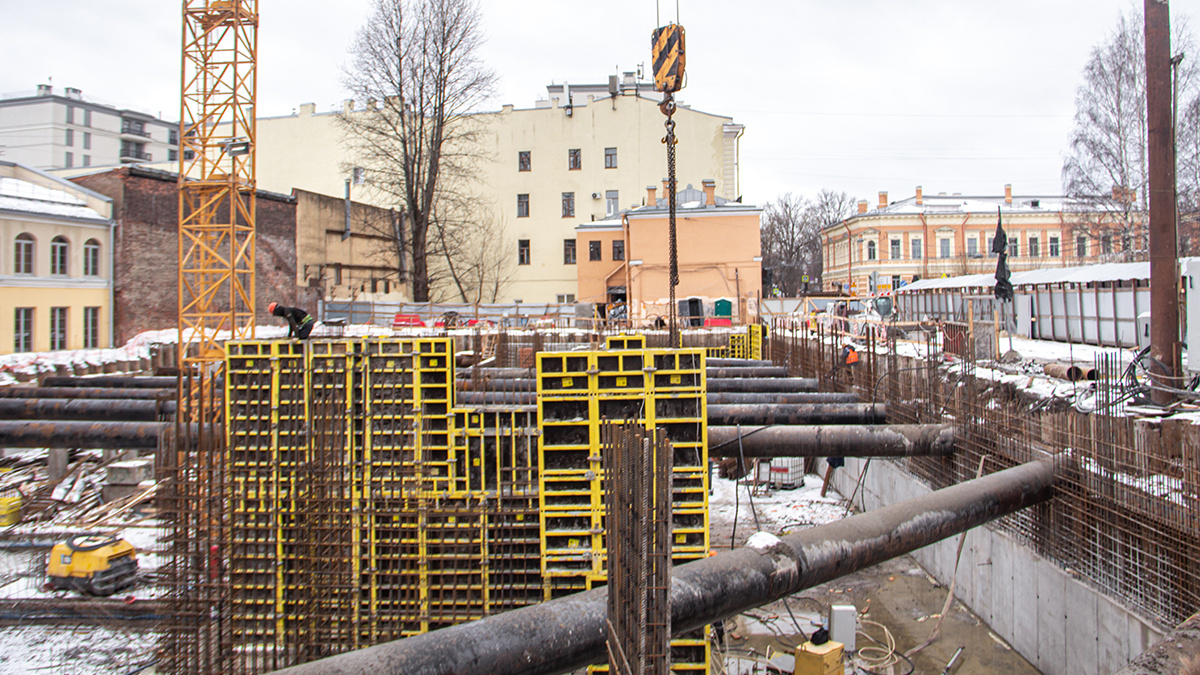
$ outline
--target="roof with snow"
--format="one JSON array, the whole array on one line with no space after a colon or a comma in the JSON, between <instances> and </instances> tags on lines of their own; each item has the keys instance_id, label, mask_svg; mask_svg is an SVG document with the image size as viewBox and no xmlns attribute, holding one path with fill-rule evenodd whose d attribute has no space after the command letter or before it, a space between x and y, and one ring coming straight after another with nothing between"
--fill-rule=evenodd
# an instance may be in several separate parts
<instances>
[{"instance_id":1,"label":"roof with snow","mask_svg":"<svg viewBox=\"0 0 1200 675\"><path fill-rule=\"evenodd\" d=\"M842 221L833 224L824 229L836 228L858 219L888 216L910 216L967 215L971 214L994 215L998 210L1006 216L1053 214L1064 212L1094 212L1116 209L1102 200L1085 200L1053 195L1013 196L1010 204L1003 195L989 196L977 196L941 193L936 195L923 194L922 203L918 204L915 196L893 202L882 208L875 208L860 214L856 213Z\"/></svg>"},{"instance_id":2,"label":"roof with snow","mask_svg":"<svg viewBox=\"0 0 1200 675\"><path fill-rule=\"evenodd\" d=\"M1128 263L1104 263L1082 266L1055 268L1046 268L1012 273L1011 280L1014 287L1033 285L1068 283L1085 284L1089 283L1134 280L1148 280L1150 276L1150 262L1132 262ZM928 290L975 288L993 288L995 283L994 272L944 278L926 279L907 284L896 292L904 293ZM1187 262L1197 258L1181 258L1179 262L1181 271Z\"/></svg>"},{"instance_id":3,"label":"roof with snow","mask_svg":"<svg viewBox=\"0 0 1200 675\"><path fill-rule=\"evenodd\" d=\"M109 220L106 216L88 205L86 201L72 192L78 192L79 188L69 191L9 176L0 176L0 211L50 217L105 223Z\"/></svg>"}]
</instances>

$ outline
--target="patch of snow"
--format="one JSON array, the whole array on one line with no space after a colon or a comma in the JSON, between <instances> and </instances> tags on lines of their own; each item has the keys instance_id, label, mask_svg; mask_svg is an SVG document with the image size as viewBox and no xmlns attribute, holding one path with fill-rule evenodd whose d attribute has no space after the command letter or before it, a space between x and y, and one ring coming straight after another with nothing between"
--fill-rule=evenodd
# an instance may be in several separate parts
<instances>
[{"instance_id":1,"label":"patch of snow","mask_svg":"<svg viewBox=\"0 0 1200 675\"><path fill-rule=\"evenodd\" d=\"M752 535L746 543L748 547L762 550L769 549L782 541L776 536L767 532L759 531Z\"/></svg>"},{"instance_id":2,"label":"patch of snow","mask_svg":"<svg viewBox=\"0 0 1200 675\"><path fill-rule=\"evenodd\" d=\"M0 626L0 641L5 646L0 652L0 671L8 675L43 675L47 673L70 673L74 675L104 675L128 673L154 660L158 637L155 633L87 626L74 627L56 626Z\"/></svg>"}]
</instances>

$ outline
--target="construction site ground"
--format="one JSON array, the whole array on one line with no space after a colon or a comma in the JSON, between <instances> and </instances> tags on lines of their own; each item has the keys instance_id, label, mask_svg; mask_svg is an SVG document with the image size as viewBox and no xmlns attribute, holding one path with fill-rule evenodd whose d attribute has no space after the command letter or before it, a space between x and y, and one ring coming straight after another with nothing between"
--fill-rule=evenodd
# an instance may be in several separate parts
<instances>
[{"instance_id":1,"label":"construction site ground","mask_svg":"<svg viewBox=\"0 0 1200 675\"><path fill-rule=\"evenodd\" d=\"M883 625L894 640L895 651L905 652L927 640L938 621L947 596L947 588L925 573L911 556L903 556L792 596L787 602L774 602L725 623L724 664L713 666L712 673L729 675L773 672L771 666L791 674L793 663L789 655L801 641L796 622L807 637L827 615L829 604L851 604L858 609L861 618L879 625L862 624L870 636L882 643L887 641ZM809 474L801 487L761 492L754 498L754 509L750 509L750 488L742 484L738 492L736 534L734 530L732 480L715 480L710 525L714 550L728 548L733 535L739 547L758 530L778 535L838 519L847 513L844 498L831 489L825 498L820 497L821 477ZM866 666L871 670L860 670L848 665L846 673L937 674L945 672L961 675L1000 673L1008 675L1034 675L1041 672L993 633L986 624L956 601L941 625L939 638L912 656L913 670L902 659L890 666ZM951 671L944 670L960 647L964 648ZM859 634L857 647L873 646L869 639ZM882 659L885 653L868 651L865 656ZM759 527L755 527L754 514L758 515Z\"/></svg>"}]
</instances>

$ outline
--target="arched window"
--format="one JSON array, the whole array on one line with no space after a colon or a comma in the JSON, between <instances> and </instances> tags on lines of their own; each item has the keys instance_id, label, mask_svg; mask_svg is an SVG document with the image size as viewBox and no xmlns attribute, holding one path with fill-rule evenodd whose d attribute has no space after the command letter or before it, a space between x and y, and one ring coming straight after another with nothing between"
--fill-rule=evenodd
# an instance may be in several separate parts
<instances>
[{"instance_id":1,"label":"arched window","mask_svg":"<svg viewBox=\"0 0 1200 675\"><path fill-rule=\"evenodd\" d=\"M874 260L877 258L876 243L873 241L867 241L867 260Z\"/></svg>"},{"instance_id":2,"label":"arched window","mask_svg":"<svg viewBox=\"0 0 1200 675\"><path fill-rule=\"evenodd\" d=\"M34 274L34 256L35 240L33 236L27 233L20 233L16 238L14 252L14 274Z\"/></svg>"},{"instance_id":3,"label":"arched window","mask_svg":"<svg viewBox=\"0 0 1200 675\"><path fill-rule=\"evenodd\" d=\"M50 266L52 275L68 275L69 248L69 244L66 238L60 235L53 238L51 242L51 255Z\"/></svg>"},{"instance_id":4,"label":"arched window","mask_svg":"<svg viewBox=\"0 0 1200 675\"><path fill-rule=\"evenodd\" d=\"M84 244L84 249L83 272L85 276L96 276L100 275L100 244L95 238L87 240Z\"/></svg>"}]
</instances>

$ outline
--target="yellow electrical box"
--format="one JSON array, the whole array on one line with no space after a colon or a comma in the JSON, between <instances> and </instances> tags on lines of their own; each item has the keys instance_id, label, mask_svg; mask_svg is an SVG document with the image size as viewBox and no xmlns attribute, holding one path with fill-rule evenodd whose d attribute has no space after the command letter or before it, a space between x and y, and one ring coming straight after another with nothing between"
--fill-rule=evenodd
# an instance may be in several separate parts
<instances>
[{"instance_id":1,"label":"yellow electrical box","mask_svg":"<svg viewBox=\"0 0 1200 675\"><path fill-rule=\"evenodd\" d=\"M20 518L22 502L21 497L4 497L0 499L0 527L5 527L17 524Z\"/></svg>"},{"instance_id":2,"label":"yellow electrical box","mask_svg":"<svg viewBox=\"0 0 1200 675\"><path fill-rule=\"evenodd\" d=\"M829 641L820 645L815 645L811 642L806 642L796 647L794 675L841 675L844 671L842 664L844 645L838 642Z\"/></svg>"}]
</instances>

